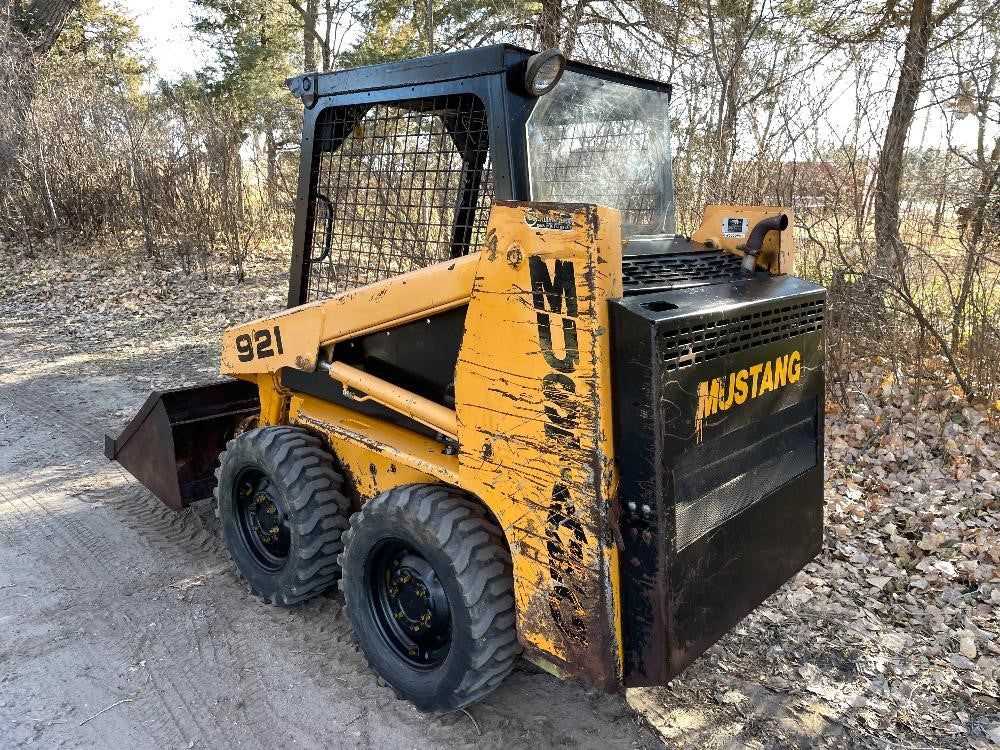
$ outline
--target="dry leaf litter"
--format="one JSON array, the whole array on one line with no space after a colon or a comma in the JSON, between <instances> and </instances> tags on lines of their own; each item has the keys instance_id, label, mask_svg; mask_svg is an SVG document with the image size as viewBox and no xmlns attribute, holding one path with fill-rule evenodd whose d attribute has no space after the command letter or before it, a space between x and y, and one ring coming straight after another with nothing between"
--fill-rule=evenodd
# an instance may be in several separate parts
<instances>
[{"instance_id":1,"label":"dry leaf litter","mask_svg":"<svg viewBox=\"0 0 1000 750\"><path fill-rule=\"evenodd\" d=\"M919 383L881 361L859 362L845 405L830 399L826 428L826 535L823 553L670 686L645 692L664 707L658 728L676 745L780 747L803 742L798 732L812 714L823 728L805 744L866 747L1000 748L1000 441L996 408L969 405L943 378ZM61 258L21 259L0 248L8 278L0 309L29 356L42 356L73 374L108 373L109 356L120 365L120 373L155 388L205 381L217 373L219 333L225 326L274 312L284 306L286 282L281 260L262 260L250 266L247 282L238 285L224 269L193 275L126 262L76 258L70 271ZM695 743L679 712L703 708L732 723L724 742L701 730ZM762 714L751 708L763 695L778 697L780 709Z\"/></svg>"}]
</instances>

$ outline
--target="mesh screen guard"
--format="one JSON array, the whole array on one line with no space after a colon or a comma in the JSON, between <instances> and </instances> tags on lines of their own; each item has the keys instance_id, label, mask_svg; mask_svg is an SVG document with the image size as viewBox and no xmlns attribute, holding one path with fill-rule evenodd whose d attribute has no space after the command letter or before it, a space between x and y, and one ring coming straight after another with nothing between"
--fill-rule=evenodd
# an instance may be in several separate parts
<instances>
[{"instance_id":1,"label":"mesh screen guard","mask_svg":"<svg viewBox=\"0 0 1000 750\"><path fill-rule=\"evenodd\" d=\"M332 107L321 113L317 122L310 205L311 235L306 260L306 299L311 301L468 253L481 244L494 194L486 112L479 98L471 94L460 94L384 104Z\"/></svg>"}]
</instances>

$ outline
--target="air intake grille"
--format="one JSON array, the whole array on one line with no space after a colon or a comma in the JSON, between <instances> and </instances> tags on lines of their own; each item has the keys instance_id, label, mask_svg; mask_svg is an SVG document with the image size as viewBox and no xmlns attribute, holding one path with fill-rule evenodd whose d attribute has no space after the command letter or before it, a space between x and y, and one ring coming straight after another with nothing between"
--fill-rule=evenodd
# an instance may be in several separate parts
<instances>
[{"instance_id":1,"label":"air intake grille","mask_svg":"<svg viewBox=\"0 0 1000 750\"><path fill-rule=\"evenodd\" d=\"M734 278L740 267L741 257L721 251L690 251L677 253L627 257L623 259L623 282L626 296L663 290L696 286L727 281Z\"/></svg>"},{"instance_id":2,"label":"air intake grille","mask_svg":"<svg viewBox=\"0 0 1000 750\"><path fill-rule=\"evenodd\" d=\"M809 333L821 331L823 326L824 304L822 299L763 310L737 317L695 324L663 332L661 342L664 370L669 371L681 369L761 345Z\"/></svg>"},{"instance_id":3,"label":"air intake grille","mask_svg":"<svg viewBox=\"0 0 1000 750\"><path fill-rule=\"evenodd\" d=\"M817 463L816 399L809 399L777 413L758 420L729 437L728 445L737 439L742 447L734 451L721 450L719 445L699 447L681 459L675 472L675 549L679 551L770 495Z\"/></svg>"}]
</instances>

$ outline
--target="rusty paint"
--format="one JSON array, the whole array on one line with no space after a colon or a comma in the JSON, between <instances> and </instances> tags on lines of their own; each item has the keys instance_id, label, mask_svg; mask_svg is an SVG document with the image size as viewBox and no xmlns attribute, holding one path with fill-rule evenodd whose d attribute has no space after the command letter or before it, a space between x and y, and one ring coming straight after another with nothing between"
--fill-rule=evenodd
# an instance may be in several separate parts
<instances>
[{"instance_id":1,"label":"rusty paint","mask_svg":"<svg viewBox=\"0 0 1000 750\"><path fill-rule=\"evenodd\" d=\"M495 511L507 535L514 560L519 634L528 651L542 655L567 673L606 688L617 685L621 674L619 585L609 507L615 485L611 431L607 299L620 291L620 219L615 211L594 207L497 203L491 215L490 227L497 251L484 253L470 300L456 383L456 411L459 417L460 469L463 486L475 492ZM559 227L539 229L539 216L550 216ZM507 262L514 249L524 257L517 265ZM498 346L500 325L509 332ZM532 227L525 219L529 212L534 216Z\"/></svg>"},{"instance_id":2,"label":"rusty paint","mask_svg":"<svg viewBox=\"0 0 1000 750\"><path fill-rule=\"evenodd\" d=\"M608 299L622 295L620 217L614 210L591 206L494 203L483 252L433 266L293 310L264 322L281 319L286 366L314 365L321 349L344 337L396 325L467 303L466 325L456 373L455 405L459 450L409 430L320 399L281 390L269 363L240 377L257 381L262 395L262 424L297 423L327 437L360 502L407 482L441 482L458 486L479 497L503 528L513 559L519 637L528 651L566 673L608 690L621 682L621 602L618 553L611 516L616 480L612 439ZM225 352L235 352L229 331ZM524 221L531 211L535 227Z\"/></svg>"},{"instance_id":3,"label":"rusty paint","mask_svg":"<svg viewBox=\"0 0 1000 750\"><path fill-rule=\"evenodd\" d=\"M236 375L277 372L285 366L313 372L321 348L344 339L373 332L450 310L467 302L479 260L479 252L449 262L452 273L442 275L439 263L322 300L286 310L279 314L227 329L223 335L221 370L223 374ZM269 343L259 339L269 336ZM281 346L276 345L280 334Z\"/></svg>"},{"instance_id":4,"label":"rusty paint","mask_svg":"<svg viewBox=\"0 0 1000 750\"><path fill-rule=\"evenodd\" d=\"M293 396L289 410L289 423L301 425L325 436L342 466L350 475L358 497L364 502L393 487L408 483L442 482L459 485L458 458L443 453L441 444L432 439L378 419L360 415L349 409L308 396Z\"/></svg>"},{"instance_id":5,"label":"rusty paint","mask_svg":"<svg viewBox=\"0 0 1000 750\"><path fill-rule=\"evenodd\" d=\"M764 218L785 212L789 218L788 228L781 232L770 232L765 238L762 250L757 259L758 266L775 274L794 274L795 251L794 232L794 212L790 207L770 206L757 206L734 204L718 204L705 206L701 224L691 237L697 243L710 243L715 247L740 256L755 223ZM744 231L737 234L727 234L724 230L724 225L729 218L745 220Z\"/></svg>"}]
</instances>

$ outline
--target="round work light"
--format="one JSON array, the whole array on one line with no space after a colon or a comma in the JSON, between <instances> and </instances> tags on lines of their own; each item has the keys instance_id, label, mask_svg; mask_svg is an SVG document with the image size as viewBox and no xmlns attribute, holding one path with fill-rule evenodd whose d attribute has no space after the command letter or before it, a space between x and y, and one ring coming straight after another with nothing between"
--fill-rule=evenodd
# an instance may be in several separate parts
<instances>
[{"instance_id":1,"label":"round work light","mask_svg":"<svg viewBox=\"0 0 1000 750\"><path fill-rule=\"evenodd\" d=\"M525 71L525 87L528 93L534 96L541 96L552 90L558 82L565 68L566 58L556 47L536 54L528 59Z\"/></svg>"}]
</instances>

